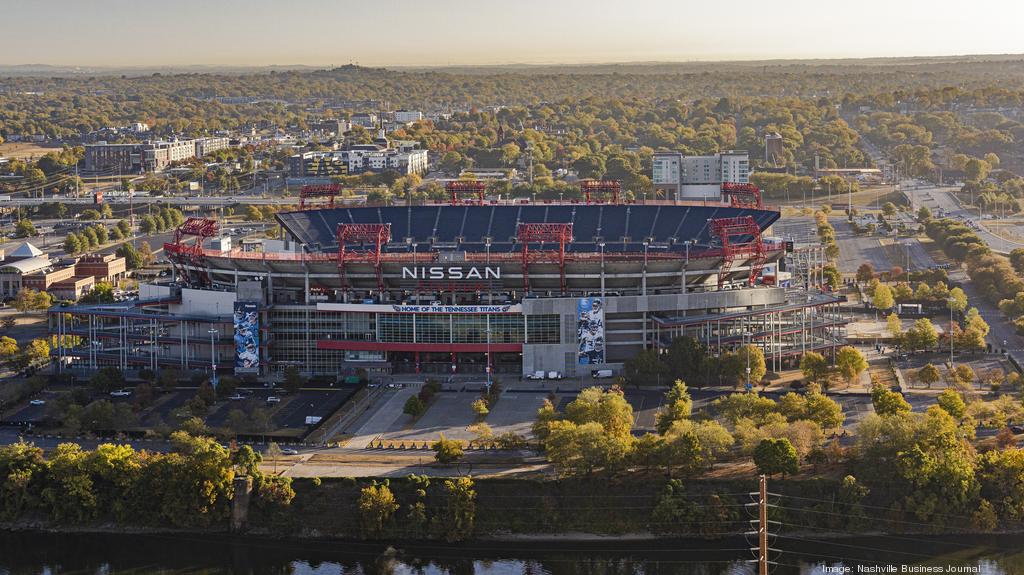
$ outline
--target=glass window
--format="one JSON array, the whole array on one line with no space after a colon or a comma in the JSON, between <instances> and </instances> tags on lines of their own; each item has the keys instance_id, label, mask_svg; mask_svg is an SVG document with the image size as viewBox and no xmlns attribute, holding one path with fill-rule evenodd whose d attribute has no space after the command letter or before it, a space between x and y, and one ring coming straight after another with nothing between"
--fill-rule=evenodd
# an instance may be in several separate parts
<instances>
[{"instance_id":1,"label":"glass window","mask_svg":"<svg viewBox=\"0 0 1024 575\"><path fill-rule=\"evenodd\" d=\"M543 314L529 317L527 321L527 343L531 344L550 343L560 343L560 319L558 314Z\"/></svg>"}]
</instances>

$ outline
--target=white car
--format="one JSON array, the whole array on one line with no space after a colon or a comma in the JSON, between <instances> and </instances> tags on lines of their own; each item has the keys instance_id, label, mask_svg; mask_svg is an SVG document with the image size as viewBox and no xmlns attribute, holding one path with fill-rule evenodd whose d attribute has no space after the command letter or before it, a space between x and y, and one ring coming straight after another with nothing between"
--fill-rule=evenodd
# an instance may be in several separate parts
<instances>
[{"instance_id":1,"label":"white car","mask_svg":"<svg viewBox=\"0 0 1024 575\"><path fill-rule=\"evenodd\" d=\"M535 380L541 380L545 379L545 371L536 371L526 376L526 379Z\"/></svg>"},{"instance_id":2,"label":"white car","mask_svg":"<svg viewBox=\"0 0 1024 575\"><path fill-rule=\"evenodd\" d=\"M284 449L281 451L282 455L286 455L291 456L298 455L298 451L294 449L288 448L289 449Z\"/></svg>"},{"instance_id":3,"label":"white car","mask_svg":"<svg viewBox=\"0 0 1024 575\"><path fill-rule=\"evenodd\" d=\"M551 380L559 380L563 378L563 376L561 372L555 371L549 371L547 374L547 378Z\"/></svg>"},{"instance_id":4,"label":"white car","mask_svg":"<svg viewBox=\"0 0 1024 575\"><path fill-rule=\"evenodd\" d=\"M113 391L108 394L112 397L129 397L133 394L130 390L124 389L121 389Z\"/></svg>"},{"instance_id":5,"label":"white car","mask_svg":"<svg viewBox=\"0 0 1024 575\"><path fill-rule=\"evenodd\" d=\"M244 396L239 393L235 393L235 394L229 397L228 399L232 401L238 401L243 400L246 398Z\"/></svg>"},{"instance_id":6,"label":"white car","mask_svg":"<svg viewBox=\"0 0 1024 575\"><path fill-rule=\"evenodd\" d=\"M34 406L38 406L45 405L46 401L42 399L34 399L29 402L29 404Z\"/></svg>"},{"instance_id":7,"label":"white car","mask_svg":"<svg viewBox=\"0 0 1024 575\"><path fill-rule=\"evenodd\" d=\"M268 396L266 400L267 403L279 403L281 402L281 398L276 396Z\"/></svg>"}]
</instances>

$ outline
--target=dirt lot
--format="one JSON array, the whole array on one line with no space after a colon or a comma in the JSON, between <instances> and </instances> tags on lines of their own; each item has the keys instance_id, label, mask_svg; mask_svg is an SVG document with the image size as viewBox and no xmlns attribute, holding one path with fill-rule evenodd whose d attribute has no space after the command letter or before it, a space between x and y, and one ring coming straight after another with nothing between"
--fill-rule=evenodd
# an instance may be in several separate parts
<instances>
[{"instance_id":1,"label":"dirt lot","mask_svg":"<svg viewBox=\"0 0 1024 575\"><path fill-rule=\"evenodd\" d=\"M5 157L13 159L37 158L47 153L59 150L61 148L49 147L45 147L32 143L10 142L6 142L0 145L0 157Z\"/></svg>"}]
</instances>

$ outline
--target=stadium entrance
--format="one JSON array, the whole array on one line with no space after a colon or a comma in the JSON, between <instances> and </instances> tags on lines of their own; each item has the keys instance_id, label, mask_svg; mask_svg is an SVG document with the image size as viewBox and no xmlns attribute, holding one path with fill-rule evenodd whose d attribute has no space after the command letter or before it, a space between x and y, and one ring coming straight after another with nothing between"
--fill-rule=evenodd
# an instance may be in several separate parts
<instances>
[{"instance_id":1,"label":"stadium entrance","mask_svg":"<svg viewBox=\"0 0 1024 575\"><path fill-rule=\"evenodd\" d=\"M478 374L482 375L486 374L487 354L478 352L388 352L388 358L391 362L393 373L415 373L444 375L459 374ZM492 361L495 374L512 374L517 375L521 374L522 354L515 352L492 352Z\"/></svg>"}]
</instances>

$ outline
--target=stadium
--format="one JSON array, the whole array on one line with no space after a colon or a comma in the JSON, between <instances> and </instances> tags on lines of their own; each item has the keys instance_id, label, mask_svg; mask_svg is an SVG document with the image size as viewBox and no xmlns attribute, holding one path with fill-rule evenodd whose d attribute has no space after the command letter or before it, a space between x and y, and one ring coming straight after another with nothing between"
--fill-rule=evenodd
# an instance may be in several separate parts
<instances>
[{"instance_id":1,"label":"stadium","mask_svg":"<svg viewBox=\"0 0 1024 575\"><path fill-rule=\"evenodd\" d=\"M786 242L768 236L780 213L763 205L758 189L748 184L723 184L720 202L621 201L618 181L582 181L582 200L567 202L488 199L482 182L461 180L447 183L450 198L444 203L377 206L342 206L338 186L306 186L298 210L276 214L283 232L281 238L236 246L219 234L217 221L191 217L164 248L175 269L171 284L141 286L138 302L63 308L51 321L56 335L78 335L75 343L54 350L62 367L88 369L114 364L125 369L159 366L270 374L292 365L309 374L335 374L359 368L375 373L465 373L546 374L587 377L595 370L621 371L624 362L643 348L662 348L681 335L695 336L716 351L751 342L763 346L770 369L780 369L808 349L833 353L842 341L845 323L838 311L838 299L820 290L794 289L762 282L762 269L786 264ZM808 266L800 288L821 283L814 266Z\"/></svg>"}]
</instances>

